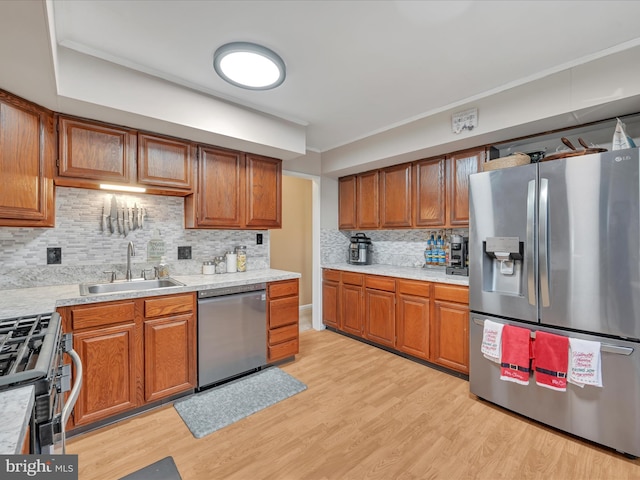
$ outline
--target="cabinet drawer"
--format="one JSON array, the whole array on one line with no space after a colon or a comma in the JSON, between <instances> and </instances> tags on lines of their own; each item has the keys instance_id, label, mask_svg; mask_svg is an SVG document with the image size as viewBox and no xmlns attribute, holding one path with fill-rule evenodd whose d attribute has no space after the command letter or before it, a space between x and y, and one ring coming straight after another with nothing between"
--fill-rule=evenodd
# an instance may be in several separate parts
<instances>
[{"instance_id":1,"label":"cabinet drawer","mask_svg":"<svg viewBox=\"0 0 640 480\"><path fill-rule=\"evenodd\" d=\"M103 304L92 306L74 308L71 313L72 323L72 330L77 330L101 326L105 326L127 322L133 322L135 318L135 302L131 301L123 302Z\"/></svg>"},{"instance_id":2,"label":"cabinet drawer","mask_svg":"<svg viewBox=\"0 0 640 480\"><path fill-rule=\"evenodd\" d=\"M298 279L295 280L269 284L269 297L270 299L294 295L298 295Z\"/></svg>"},{"instance_id":3,"label":"cabinet drawer","mask_svg":"<svg viewBox=\"0 0 640 480\"><path fill-rule=\"evenodd\" d=\"M275 328L296 323L295 324L297 325L299 318L299 313L298 297L288 297L269 301L269 328Z\"/></svg>"},{"instance_id":4,"label":"cabinet drawer","mask_svg":"<svg viewBox=\"0 0 640 480\"><path fill-rule=\"evenodd\" d=\"M362 274L347 272L342 272L341 275L342 283L347 284L360 286L363 285L363 281L364 275Z\"/></svg>"},{"instance_id":5,"label":"cabinet drawer","mask_svg":"<svg viewBox=\"0 0 640 480\"><path fill-rule=\"evenodd\" d=\"M274 361L289 357L295 355L299 352L299 348L298 339L289 341L268 347L268 361Z\"/></svg>"},{"instance_id":6,"label":"cabinet drawer","mask_svg":"<svg viewBox=\"0 0 640 480\"><path fill-rule=\"evenodd\" d=\"M323 280L339 282L340 280L340 271L324 269L323 272Z\"/></svg>"},{"instance_id":7,"label":"cabinet drawer","mask_svg":"<svg viewBox=\"0 0 640 480\"><path fill-rule=\"evenodd\" d=\"M270 329L268 332L268 339L269 345L273 345L284 342L297 339L299 334L299 326L296 324L286 326L275 329Z\"/></svg>"},{"instance_id":8,"label":"cabinet drawer","mask_svg":"<svg viewBox=\"0 0 640 480\"><path fill-rule=\"evenodd\" d=\"M419 281L403 280L397 280L397 291L398 293L422 297L426 298L430 296L430 283L426 282Z\"/></svg>"},{"instance_id":9,"label":"cabinet drawer","mask_svg":"<svg viewBox=\"0 0 640 480\"><path fill-rule=\"evenodd\" d=\"M457 286L438 284L434 284L434 293L435 299L453 302L468 304L469 300L468 287L462 286Z\"/></svg>"},{"instance_id":10,"label":"cabinet drawer","mask_svg":"<svg viewBox=\"0 0 640 480\"><path fill-rule=\"evenodd\" d=\"M367 275L365 278L365 287L368 288L386 291L391 292L395 292L396 282L393 278L373 276Z\"/></svg>"},{"instance_id":11,"label":"cabinet drawer","mask_svg":"<svg viewBox=\"0 0 640 480\"><path fill-rule=\"evenodd\" d=\"M194 294L188 294L184 295L178 295L166 297L162 297L147 299L144 302L144 312L145 318L150 318L154 317L171 315L191 312L194 308Z\"/></svg>"}]
</instances>

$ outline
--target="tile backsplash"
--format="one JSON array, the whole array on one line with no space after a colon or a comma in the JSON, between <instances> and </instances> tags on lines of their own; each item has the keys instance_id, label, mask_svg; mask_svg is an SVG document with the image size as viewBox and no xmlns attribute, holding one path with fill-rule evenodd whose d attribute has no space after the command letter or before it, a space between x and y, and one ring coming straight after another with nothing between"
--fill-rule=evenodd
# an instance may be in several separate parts
<instances>
[{"instance_id":1,"label":"tile backsplash","mask_svg":"<svg viewBox=\"0 0 640 480\"><path fill-rule=\"evenodd\" d=\"M147 244L157 231L164 242L166 260L171 274L184 275L201 273L202 262L223 254L237 245L247 245L247 270L253 270L269 268L269 230L260 231L228 230L184 230L184 199L179 197L138 194L116 194L119 205L143 206L147 212L143 228L129 232L126 238L121 234L101 231L101 217L105 199L111 199L113 194L104 191L61 187L56 187L56 228L26 228L0 227L0 264L3 270L0 280L0 288L11 288L63 284L103 280L107 278L103 271L115 270L119 279L124 278L128 241L134 242L136 254L132 259L132 270L135 276L139 276L143 268L152 268L157 262L148 262L147 257ZM61 248L61 264L47 265L47 248ZM178 260L178 246L191 248L191 260ZM263 233L263 244L256 245L256 233Z\"/></svg>"}]
</instances>

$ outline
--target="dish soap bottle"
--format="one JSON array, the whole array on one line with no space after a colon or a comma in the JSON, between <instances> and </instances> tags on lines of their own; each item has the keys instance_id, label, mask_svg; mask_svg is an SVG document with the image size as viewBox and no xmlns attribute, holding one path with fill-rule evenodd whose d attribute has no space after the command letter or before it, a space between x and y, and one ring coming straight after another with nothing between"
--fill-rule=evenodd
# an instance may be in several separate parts
<instances>
[{"instance_id":1,"label":"dish soap bottle","mask_svg":"<svg viewBox=\"0 0 640 480\"><path fill-rule=\"evenodd\" d=\"M169 277L169 269L164 256L162 256L161 259L160 263L156 268L155 266L156 273L156 277L159 278L164 278Z\"/></svg>"}]
</instances>

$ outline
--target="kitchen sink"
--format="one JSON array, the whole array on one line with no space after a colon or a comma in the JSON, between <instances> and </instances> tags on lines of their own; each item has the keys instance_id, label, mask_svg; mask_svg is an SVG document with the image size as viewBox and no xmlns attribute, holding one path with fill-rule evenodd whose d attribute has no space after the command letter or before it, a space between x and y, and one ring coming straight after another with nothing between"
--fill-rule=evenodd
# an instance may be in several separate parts
<instances>
[{"instance_id":1,"label":"kitchen sink","mask_svg":"<svg viewBox=\"0 0 640 480\"><path fill-rule=\"evenodd\" d=\"M174 279L170 278L156 279L146 280L142 279L124 280L119 280L107 283L84 283L79 285L81 296L94 294L111 293L146 290L179 286L184 286L184 284Z\"/></svg>"}]
</instances>

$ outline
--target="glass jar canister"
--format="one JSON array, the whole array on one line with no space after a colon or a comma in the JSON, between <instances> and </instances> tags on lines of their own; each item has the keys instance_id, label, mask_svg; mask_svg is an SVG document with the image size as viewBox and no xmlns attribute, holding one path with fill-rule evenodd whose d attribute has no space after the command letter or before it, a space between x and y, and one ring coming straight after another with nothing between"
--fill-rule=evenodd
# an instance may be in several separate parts
<instances>
[{"instance_id":1,"label":"glass jar canister","mask_svg":"<svg viewBox=\"0 0 640 480\"><path fill-rule=\"evenodd\" d=\"M246 270L246 263L247 259L246 250L246 246L237 246L236 245L235 250L237 257L237 271L240 272L245 272Z\"/></svg>"},{"instance_id":2,"label":"glass jar canister","mask_svg":"<svg viewBox=\"0 0 640 480\"><path fill-rule=\"evenodd\" d=\"M204 261L203 264L202 269L202 273L206 275L215 273L215 265L213 261Z\"/></svg>"},{"instance_id":3,"label":"glass jar canister","mask_svg":"<svg viewBox=\"0 0 640 480\"><path fill-rule=\"evenodd\" d=\"M224 256L216 256L214 259L215 273L217 274L221 274L226 273L226 261Z\"/></svg>"}]
</instances>

